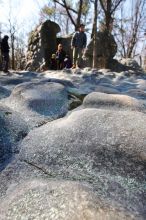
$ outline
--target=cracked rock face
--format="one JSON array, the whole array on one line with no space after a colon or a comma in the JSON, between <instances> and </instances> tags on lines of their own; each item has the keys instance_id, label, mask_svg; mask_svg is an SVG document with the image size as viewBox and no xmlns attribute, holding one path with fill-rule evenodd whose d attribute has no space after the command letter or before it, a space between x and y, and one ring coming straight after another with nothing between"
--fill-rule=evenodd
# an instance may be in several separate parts
<instances>
[{"instance_id":1,"label":"cracked rock face","mask_svg":"<svg viewBox=\"0 0 146 220\"><path fill-rule=\"evenodd\" d=\"M103 219L116 220L125 219L129 220L134 218L129 213L120 212L113 208L97 197L97 195L93 192L92 188L87 185L76 182L66 181L60 181L34 180L32 181L26 182L18 186L17 187L12 194L5 198L5 200L1 202L0 217L1 220L20 219L33 219L66 220L92 220Z\"/></svg>"},{"instance_id":2,"label":"cracked rock face","mask_svg":"<svg viewBox=\"0 0 146 220\"><path fill-rule=\"evenodd\" d=\"M28 135L22 142L20 155L20 159L40 169L54 178L58 178L85 181L91 184L100 196L109 200L117 206L136 214L144 215L145 211L144 204L145 199L144 186L144 180L146 164L145 165L146 153L146 131L146 115L140 112L124 111L118 111L102 109L90 109L85 109L74 112L66 118L57 120L32 131Z\"/></svg>"}]
</instances>

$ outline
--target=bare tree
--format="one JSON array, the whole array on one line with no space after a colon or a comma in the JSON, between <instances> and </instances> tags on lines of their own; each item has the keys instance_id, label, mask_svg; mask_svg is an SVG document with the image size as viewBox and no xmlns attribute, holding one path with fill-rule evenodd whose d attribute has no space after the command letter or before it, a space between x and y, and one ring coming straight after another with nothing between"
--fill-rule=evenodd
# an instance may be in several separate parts
<instances>
[{"instance_id":1,"label":"bare tree","mask_svg":"<svg viewBox=\"0 0 146 220\"><path fill-rule=\"evenodd\" d=\"M116 39L118 44L118 50L121 57L129 57L127 58L134 57L136 54L137 49L136 47L138 43L141 39L142 38L146 28L146 17L145 13L146 5L146 0L136 0L133 2L132 0L131 5L131 11L130 16L126 16L125 18L123 11L124 11L124 7L121 7L121 18L117 20L115 32Z\"/></svg>"},{"instance_id":2,"label":"bare tree","mask_svg":"<svg viewBox=\"0 0 146 220\"><path fill-rule=\"evenodd\" d=\"M79 0L76 5L77 6L76 8L78 9L74 9L72 3L66 0L53 0L54 2L58 4L64 8L65 8L67 14L69 18L75 29L76 30L77 30L81 21L81 18L84 13L82 12L84 12L84 8L85 4L88 4L88 1L86 0Z\"/></svg>"},{"instance_id":3,"label":"bare tree","mask_svg":"<svg viewBox=\"0 0 146 220\"><path fill-rule=\"evenodd\" d=\"M40 14L41 18L41 22L43 20L50 19L54 16L55 18L55 8L51 7L47 5L43 5L45 6L41 9Z\"/></svg>"},{"instance_id":4,"label":"bare tree","mask_svg":"<svg viewBox=\"0 0 146 220\"><path fill-rule=\"evenodd\" d=\"M15 66L17 70L20 69L18 70L23 70L25 66L25 50L26 46L24 41L23 34L21 37L21 35L18 37L16 37L15 42Z\"/></svg>"},{"instance_id":5,"label":"bare tree","mask_svg":"<svg viewBox=\"0 0 146 220\"><path fill-rule=\"evenodd\" d=\"M15 51L14 53L15 47L15 40L16 26L12 24L11 19L9 19L9 31L10 35L11 47L11 59L12 69L15 70Z\"/></svg>"},{"instance_id":6,"label":"bare tree","mask_svg":"<svg viewBox=\"0 0 146 220\"><path fill-rule=\"evenodd\" d=\"M7 26L6 24L9 33L10 39L10 45L11 57L10 55L11 61L11 65L12 69L15 69L15 36L17 28L17 20L15 16L13 16L13 13L12 4L11 0L9 0L9 10L8 17L8 21Z\"/></svg>"},{"instance_id":7,"label":"bare tree","mask_svg":"<svg viewBox=\"0 0 146 220\"><path fill-rule=\"evenodd\" d=\"M92 66L93 68L97 68L97 22L98 8L98 0L95 0L94 3L94 13L93 28L93 62Z\"/></svg>"},{"instance_id":8,"label":"bare tree","mask_svg":"<svg viewBox=\"0 0 146 220\"><path fill-rule=\"evenodd\" d=\"M138 39L139 31L143 22L142 22L143 18L143 14L145 18L144 19L145 21L144 22L146 22L146 17L144 13L145 13L145 7L144 7L146 4L146 0L137 0L135 4L134 11L133 21L131 25L132 25L131 34L131 36L128 42L127 53L127 57L131 57L132 55L132 53L136 44Z\"/></svg>"},{"instance_id":9,"label":"bare tree","mask_svg":"<svg viewBox=\"0 0 146 220\"><path fill-rule=\"evenodd\" d=\"M52 2L48 2L50 3L47 5L43 5L45 6L41 9L40 14L41 18L40 22L45 21L47 19L55 20L53 21L56 22L62 27L61 31L64 34L68 34L69 32L69 28L70 22L69 22L70 20L65 9L61 6L59 4L57 8L56 2L53 2L53 5ZM62 24L66 24L64 25L62 26Z\"/></svg>"},{"instance_id":10,"label":"bare tree","mask_svg":"<svg viewBox=\"0 0 146 220\"><path fill-rule=\"evenodd\" d=\"M11 68L15 70L17 66L16 60L17 61L16 53L18 53L17 42L19 37L20 40L21 30L24 34L24 31L23 26L24 28L23 22L19 23L17 22L19 22L17 18L17 14L14 13L14 8L12 4L12 0L9 0L9 11L7 20L8 20L6 24L5 23L5 27L9 35L10 39L10 60ZM22 51L24 48L24 44L20 44ZM23 34L23 39L25 38ZM20 47L19 50L20 52Z\"/></svg>"},{"instance_id":11,"label":"bare tree","mask_svg":"<svg viewBox=\"0 0 146 220\"><path fill-rule=\"evenodd\" d=\"M105 29L106 31L110 32L112 31L113 21L113 16L116 10L122 1L125 1L123 0L99 0L101 7L103 10L105 17L104 21Z\"/></svg>"}]
</instances>

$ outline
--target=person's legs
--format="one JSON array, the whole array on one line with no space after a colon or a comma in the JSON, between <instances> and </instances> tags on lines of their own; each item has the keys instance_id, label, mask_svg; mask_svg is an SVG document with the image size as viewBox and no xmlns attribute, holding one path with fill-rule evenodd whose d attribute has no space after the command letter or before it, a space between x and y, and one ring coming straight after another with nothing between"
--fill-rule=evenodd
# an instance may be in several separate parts
<instances>
[{"instance_id":1,"label":"person's legs","mask_svg":"<svg viewBox=\"0 0 146 220\"><path fill-rule=\"evenodd\" d=\"M5 65L4 54L2 52L2 70L4 70Z\"/></svg>"},{"instance_id":2,"label":"person's legs","mask_svg":"<svg viewBox=\"0 0 146 220\"><path fill-rule=\"evenodd\" d=\"M78 48L74 47L73 50L73 67L76 67L76 65L78 54Z\"/></svg>"},{"instance_id":3,"label":"person's legs","mask_svg":"<svg viewBox=\"0 0 146 220\"><path fill-rule=\"evenodd\" d=\"M3 56L3 70L4 72L8 72L9 60L9 53L4 53Z\"/></svg>"},{"instance_id":4,"label":"person's legs","mask_svg":"<svg viewBox=\"0 0 146 220\"><path fill-rule=\"evenodd\" d=\"M82 51L83 49L82 48L78 48L78 53L77 60L77 64L76 62L77 67L80 67L81 65L82 55Z\"/></svg>"},{"instance_id":5,"label":"person's legs","mask_svg":"<svg viewBox=\"0 0 146 220\"><path fill-rule=\"evenodd\" d=\"M57 60L57 70L61 69L60 68L60 62L57 58L56 62Z\"/></svg>"},{"instance_id":6,"label":"person's legs","mask_svg":"<svg viewBox=\"0 0 146 220\"><path fill-rule=\"evenodd\" d=\"M57 60L57 70L62 70L63 68L63 62L61 60Z\"/></svg>"},{"instance_id":7,"label":"person's legs","mask_svg":"<svg viewBox=\"0 0 146 220\"><path fill-rule=\"evenodd\" d=\"M60 62L60 69L61 71L64 67L64 61L62 59Z\"/></svg>"},{"instance_id":8,"label":"person's legs","mask_svg":"<svg viewBox=\"0 0 146 220\"><path fill-rule=\"evenodd\" d=\"M0 71L2 71L2 61L3 63L2 58L2 54L0 49Z\"/></svg>"}]
</instances>

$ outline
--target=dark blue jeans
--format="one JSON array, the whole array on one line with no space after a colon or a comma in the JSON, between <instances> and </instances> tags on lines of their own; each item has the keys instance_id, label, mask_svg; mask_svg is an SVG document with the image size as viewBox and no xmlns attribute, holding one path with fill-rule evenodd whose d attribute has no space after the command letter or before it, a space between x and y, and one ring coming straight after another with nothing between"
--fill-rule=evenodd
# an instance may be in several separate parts
<instances>
[{"instance_id":1,"label":"dark blue jeans","mask_svg":"<svg viewBox=\"0 0 146 220\"><path fill-rule=\"evenodd\" d=\"M2 53L2 68L4 72L7 72L8 71L9 63L9 53Z\"/></svg>"}]
</instances>

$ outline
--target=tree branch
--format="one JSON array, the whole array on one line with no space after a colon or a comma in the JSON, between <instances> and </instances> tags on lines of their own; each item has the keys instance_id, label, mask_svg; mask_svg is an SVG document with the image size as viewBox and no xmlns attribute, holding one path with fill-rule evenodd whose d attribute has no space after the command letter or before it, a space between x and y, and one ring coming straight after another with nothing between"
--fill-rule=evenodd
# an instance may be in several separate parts
<instances>
[{"instance_id":1,"label":"tree branch","mask_svg":"<svg viewBox=\"0 0 146 220\"><path fill-rule=\"evenodd\" d=\"M57 0L52 0L56 3L57 3L63 7L66 8L71 11L75 13L76 15L78 12L76 10L70 7L66 4L66 6L62 3L61 3ZM64 2L64 1L63 0L63 2Z\"/></svg>"},{"instance_id":2,"label":"tree branch","mask_svg":"<svg viewBox=\"0 0 146 220\"><path fill-rule=\"evenodd\" d=\"M106 14L106 10L103 3L103 0L99 0L102 8L105 14Z\"/></svg>"},{"instance_id":3,"label":"tree branch","mask_svg":"<svg viewBox=\"0 0 146 220\"><path fill-rule=\"evenodd\" d=\"M69 17L74 26L76 27L76 24L70 13L69 9L67 5L66 0L63 0L64 6Z\"/></svg>"},{"instance_id":4,"label":"tree branch","mask_svg":"<svg viewBox=\"0 0 146 220\"><path fill-rule=\"evenodd\" d=\"M111 10L111 14L114 12L123 0L118 0L116 4L115 2L115 5L113 9Z\"/></svg>"}]
</instances>

